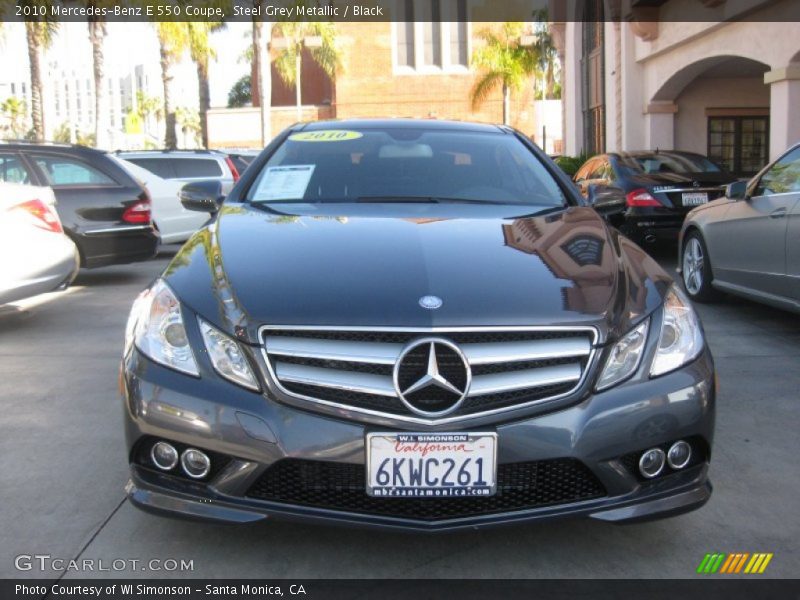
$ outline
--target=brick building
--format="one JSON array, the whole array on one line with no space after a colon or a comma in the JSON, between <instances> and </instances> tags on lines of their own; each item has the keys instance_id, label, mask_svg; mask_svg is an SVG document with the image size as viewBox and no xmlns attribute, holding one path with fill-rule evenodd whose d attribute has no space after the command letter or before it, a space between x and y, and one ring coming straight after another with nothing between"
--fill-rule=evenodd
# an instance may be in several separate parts
<instances>
[{"instance_id":1,"label":"brick building","mask_svg":"<svg viewBox=\"0 0 800 600\"><path fill-rule=\"evenodd\" d=\"M484 28L497 27L498 23L462 22L399 22L337 23L336 38L341 55L342 67L333 82L306 55L303 64L303 119L370 117L409 117L470 120L488 122L502 122L502 93L498 87L476 112L472 110L470 93L479 74L469 66L473 49L480 43L477 34ZM259 146L259 110L254 108L212 110L209 114L210 145L214 147ZM284 85L273 69L272 120L272 135L297 120L294 89ZM536 131L533 81L526 89L512 93L511 124L530 136Z\"/></svg>"}]
</instances>

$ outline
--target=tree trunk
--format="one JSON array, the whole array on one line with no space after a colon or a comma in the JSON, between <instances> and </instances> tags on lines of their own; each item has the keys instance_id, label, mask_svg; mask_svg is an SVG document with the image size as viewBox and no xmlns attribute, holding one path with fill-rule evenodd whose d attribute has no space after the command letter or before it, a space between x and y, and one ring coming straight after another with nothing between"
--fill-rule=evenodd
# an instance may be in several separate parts
<instances>
[{"instance_id":1,"label":"tree trunk","mask_svg":"<svg viewBox=\"0 0 800 600\"><path fill-rule=\"evenodd\" d=\"M29 21L25 23L30 71L31 89L31 114L33 129L33 134L36 141L44 141L44 137L45 127L43 109L43 95L41 73L41 49L42 45L41 32L39 29L42 25L39 22Z\"/></svg>"},{"instance_id":2,"label":"tree trunk","mask_svg":"<svg viewBox=\"0 0 800 600\"><path fill-rule=\"evenodd\" d=\"M164 116L166 128L164 142L165 149L169 150L173 150L177 149L176 125L176 115L172 104L171 91L173 76L171 71L172 67L171 60L166 49L162 44L160 47L160 62L161 66L164 100Z\"/></svg>"},{"instance_id":3,"label":"tree trunk","mask_svg":"<svg viewBox=\"0 0 800 600\"><path fill-rule=\"evenodd\" d=\"M510 113L510 89L507 84L503 83L503 125L509 125Z\"/></svg>"},{"instance_id":4,"label":"tree trunk","mask_svg":"<svg viewBox=\"0 0 800 600\"><path fill-rule=\"evenodd\" d=\"M296 50L295 65L295 76L296 98L297 120L298 122L303 120L302 107L302 46Z\"/></svg>"},{"instance_id":5,"label":"tree trunk","mask_svg":"<svg viewBox=\"0 0 800 600\"><path fill-rule=\"evenodd\" d=\"M254 44L253 51L255 63L257 59L257 76L255 80L251 79L251 93L254 98L258 96L259 100L261 128L261 143L264 147L271 139L271 94L272 90L271 79L271 62L269 54L269 45L271 37L272 23L263 24L259 21L258 25L254 22L253 36Z\"/></svg>"},{"instance_id":6,"label":"tree trunk","mask_svg":"<svg viewBox=\"0 0 800 600\"><path fill-rule=\"evenodd\" d=\"M210 90L208 68L208 61L207 57L203 57L196 62L199 91L198 89L200 129L202 145L204 148L208 148L208 138L207 115L210 105Z\"/></svg>"},{"instance_id":7,"label":"tree trunk","mask_svg":"<svg viewBox=\"0 0 800 600\"><path fill-rule=\"evenodd\" d=\"M555 80L554 73L554 65L552 57L547 63L546 74L546 82L545 93L543 99L553 99L554 95Z\"/></svg>"},{"instance_id":8,"label":"tree trunk","mask_svg":"<svg viewBox=\"0 0 800 600\"><path fill-rule=\"evenodd\" d=\"M251 101L253 107L260 107L261 91L261 73L260 69L261 57L261 40L263 23L255 17L252 22L252 51L251 74Z\"/></svg>"},{"instance_id":9,"label":"tree trunk","mask_svg":"<svg viewBox=\"0 0 800 600\"><path fill-rule=\"evenodd\" d=\"M93 59L93 70L95 101L95 147L100 148L107 148L109 144L108 130L109 126L109 112L104 83L104 64L103 45L106 32L106 24L103 20L95 19L88 22L90 40L92 45Z\"/></svg>"}]
</instances>

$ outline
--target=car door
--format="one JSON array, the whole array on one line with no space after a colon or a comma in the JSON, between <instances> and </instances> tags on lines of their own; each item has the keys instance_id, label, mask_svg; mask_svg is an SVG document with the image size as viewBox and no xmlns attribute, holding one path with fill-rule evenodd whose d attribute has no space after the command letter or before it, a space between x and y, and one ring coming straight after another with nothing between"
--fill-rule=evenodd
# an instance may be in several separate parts
<instances>
[{"instance_id":1,"label":"car door","mask_svg":"<svg viewBox=\"0 0 800 600\"><path fill-rule=\"evenodd\" d=\"M787 273L787 227L799 198L796 187L797 171L800 167L800 146L786 154L753 180L749 186L747 198L730 204L721 228L725 234L715 236L715 247L711 256L716 278L752 290L780 296L789 296Z\"/></svg>"},{"instance_id":2,"label":"car door","mask_svg":"<svg viewBox=\"0 0 800 600\"><path fill-rule=\"evenodd\" d=\"M796 302L800 303L800 147L796 147L793 152L795 159L791 166L784 171L787 186L791 186L789 192L795 197L794 206L788 210L787 218L786 243L786 264L787 268L786 283L787 296Z\"/></svg>"}]
</instances>

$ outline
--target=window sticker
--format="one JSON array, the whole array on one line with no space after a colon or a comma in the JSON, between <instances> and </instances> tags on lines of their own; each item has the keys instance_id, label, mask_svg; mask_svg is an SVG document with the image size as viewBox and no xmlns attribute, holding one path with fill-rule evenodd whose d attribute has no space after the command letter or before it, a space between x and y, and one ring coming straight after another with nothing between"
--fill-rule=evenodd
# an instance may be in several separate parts
<instances>
[{"instance_id":1,"label":"window sticker","mask_svg":"<svg viewBox=\"0 0 800 600\"><path fill-rule=\"evenodd\" d=\"M252 200L258 201L281 200L300 200L304 198L307 187L315 169L315 165L289 165L268 167L260 182Z\"/></svg>"},{"instance_id":2,"label":"window sticker","mask_svg":"<svg viewBox=\"0 0 800 600\"><path fill-rule=\"evenodd\" d=\"M289 136L289 140L300 142L330 142L347 141L357 139L363 137L362 133L354 131L340 130L321 130L319 131L313 131L297 133Z\"/></svg>"}]
</instances>

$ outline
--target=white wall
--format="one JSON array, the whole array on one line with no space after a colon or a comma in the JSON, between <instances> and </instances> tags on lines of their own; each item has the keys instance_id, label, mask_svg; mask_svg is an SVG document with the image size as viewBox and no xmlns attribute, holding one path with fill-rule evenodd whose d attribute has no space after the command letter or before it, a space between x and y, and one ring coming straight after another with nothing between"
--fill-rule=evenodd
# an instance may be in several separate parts
<instances>
[{"instance_id":1,"label":"white wall","mask_svg":"<svg viewBox=\"0 0 800 600\"><path fill-rule=\"evenodd\" d=\"M532 136L535 143L541 147L547 154L555 154L555 140L563 141L562 126L562 100L538 100L534 102L534 121L536 124L536 130ZM543 140L542 131L543 126L546 128L546 147L542 144Z\"/></svg>"}]
</instances>

